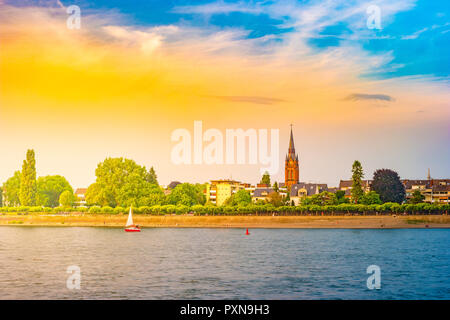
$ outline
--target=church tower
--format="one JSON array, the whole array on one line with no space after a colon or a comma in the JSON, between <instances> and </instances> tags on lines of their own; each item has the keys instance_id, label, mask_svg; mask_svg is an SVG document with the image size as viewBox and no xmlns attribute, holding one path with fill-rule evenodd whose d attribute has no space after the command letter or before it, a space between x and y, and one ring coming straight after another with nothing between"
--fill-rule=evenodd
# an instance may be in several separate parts
<instances>
[{"instance_id":1,"label":"church tower","mask_svg":"<svg viewBox=\"0 0 450 320\"><path fill-rule=\"evenodd\" d=\"M289 190L292 185L300 183L299 182L299 166L298 155L296 155L295 151L293 135L292 128L292 124L291 126L290 139L288 153L286 156L285 161L285 185Z\"/></svg>"}]
</instances>

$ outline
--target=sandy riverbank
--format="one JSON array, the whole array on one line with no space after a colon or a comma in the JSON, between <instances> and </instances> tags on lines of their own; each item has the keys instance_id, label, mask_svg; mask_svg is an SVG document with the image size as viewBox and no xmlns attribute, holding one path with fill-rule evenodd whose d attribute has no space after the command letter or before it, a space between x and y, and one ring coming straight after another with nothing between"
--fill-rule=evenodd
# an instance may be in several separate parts
<instances>
[{"instance_id":1,"label":"sandy riverbank","mask_svg":"<svg viewBox=\"0 0 450 320\"><path fill-rule=\"evenodd\" d=\"M402 216L192 216L188 215L174 216L158 216L134 215L135 223L145 227L186 227L209 228L353 228L357 229L362 228L450 228L450 216L438 215L434 216L426 215ZM126 221L126 215L73 214L69 215L45 215L32 214L28 215L0 215L0 225L17 226L72 226L95 227L123 227Z\"/></svg>"}]
</instances>

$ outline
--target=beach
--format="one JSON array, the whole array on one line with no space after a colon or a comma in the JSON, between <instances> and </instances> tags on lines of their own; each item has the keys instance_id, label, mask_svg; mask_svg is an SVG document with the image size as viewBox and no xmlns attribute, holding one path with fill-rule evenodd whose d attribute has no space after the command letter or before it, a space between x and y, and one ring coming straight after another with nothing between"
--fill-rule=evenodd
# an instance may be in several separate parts
<instances>
[{"instance_id":1,"label":"beach","mask_svg":"<svg viewBox=\"0 0 450 320\"><path fill-rule=\"evenodd\" d=\"M292 228L307 229L311 228L358 229L429 228L450 228L450 217L446 215L378 215L362 216L358 215L350 216L209 216L175 215L156 216L148 215L134 215L134 222L144 228L272 228ZM127 215L89 214L78 214L72 213L65 215L47 215L39 214L17 215L0 215L0 225L7 226L44 226L67 227L124 227Z\"/></svg>"}]
</instances>

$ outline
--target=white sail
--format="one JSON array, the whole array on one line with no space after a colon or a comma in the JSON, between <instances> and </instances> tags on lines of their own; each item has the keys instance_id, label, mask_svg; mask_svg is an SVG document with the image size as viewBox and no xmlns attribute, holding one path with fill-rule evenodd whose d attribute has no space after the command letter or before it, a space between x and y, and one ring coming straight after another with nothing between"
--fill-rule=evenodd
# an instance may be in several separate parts
<instances>
[{"instance_id":1,"label":"white sail","mask_svg":"<svg viewBox=\"0 0 450 320\"><path fill-rule=\"evenodd\" d=\"M130 205L130 209L127 222L126 225L126 227L132 226L133 225L132 212L132 208Z\"/></svg>"}]
</instances>

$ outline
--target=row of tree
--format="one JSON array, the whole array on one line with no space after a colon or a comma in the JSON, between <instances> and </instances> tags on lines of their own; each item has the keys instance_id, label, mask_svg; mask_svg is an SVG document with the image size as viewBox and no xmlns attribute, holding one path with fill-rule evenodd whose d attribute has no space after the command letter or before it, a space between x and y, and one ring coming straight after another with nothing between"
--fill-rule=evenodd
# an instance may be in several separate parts
<instances>
[{"instance_id":1,"label":"row of tree","mask_svg":"<svg viewBox=\"0 0 450 320\"><path fill-rule=\"evenodd\" d=\"M241 215L264 214L293 215L326 215L361 214L365 215L386 214L447 214L450 209L450 204L431 204L427 203L413 204L407 204L389 203L368 205L347 203L336 205L311 205L289 206L281 206L277 207L270 203L262 204L252 204L246 205L241 205L233 206L229 205L219 206L215 206L210 204L189 206L181 204L173 205L173 204L133 207L133 212L137 214L150 214L154 215L177 214L185 214L189 213L199 215ZM0 212L29 213L43 213L86 212L96 214L120 214L127 213L130 208L118 206L114 208L109 206L99 207L101 206L81 207L60 207L55 208L45 207L5 207L0 209Z\"/></svg>"},{"instance_id":2,"label":"row of tree","mask_svg":"<svg viewBox=\"0 0 450 320\"><path fill-rule=\"evenodd\" d=\"M55 207L61 204L67 206L73 204L74 200L73 190L68 181L63 177L59 175L52 175L40 177L36 179L36 167L35 154L34 150L28 150L21 171L16 171L13 176L4 183L1 189L2 198L5 202L0 204L13 207L18 206L32 206Z\"/></svg>"},{"instance_id":3,"label":"row of tree","mask_svg":"<svg viewBox=\"0 0 450 320\"><path fill-rule=\"evenodd\" d=\"M148 170L143 166L138 165L135 161L123 158L108 158L99 163L95 171L96 181L88 187L86 194L86 202L90 206L126 207L132 205L136 207L168 204L173 205L180 204L188 206L206 203L206 199L203 192L205 186L200 184L191 184L185 183L176 185L169 195L165 195L157 180L157 176L153 167ZM5 205L12 207L32 207L37 206L44 207L71 206L78 200L74 194L73 189L64 177L55 175L36 178L36 164L34 150L28 150L21 171L16 171L13 176L6 181L1 189L5 200Z\"/></svg>"},{"instance_id":4,"label":"row of tree","mask_svg":"<svg viewBox=\"0 0 450 320\"><path fill-rule=\"evenodd\" d=\"M188 206L203 205L207 202L204 193L205 185L199 184L180 183L175 186L167 196L157 182L157 176L152 166L149 171L132 160L124 158L108 158L99 163L95 171L96 181L88 187L86 194L86 201L88 206L111 207L128 207L132 205L136 207L162 205L181 205ZM45 207L72 206L77 200L69 183L63 176L53 175L36 178L36 164L34 150L28 150L21 171L16 171L13 176L4 183L2 190L6 205L11 207L20 206L30 207L37 206ZM351 202L355 204L370 205L377 205L388 202L402 203L405 199L405 189L397 173L388 169L380 169L375 171L370 192L365 192L362 184L364 173L360 161L354 161L352 168ZM332 193L326 191L304 198L301 205L333 206L348 203L349 199L345 197L345 191L339 191ZM270 193L266 200L258 200L257 205L271 204L275 207L279 207L293 204L289 197L289 189L286 197L281 195L276 181L273 186L274 192ZM238 206L248 206L253 202L249 191L241 190L234 194L226 201L225 205L233 207ZM419 193L413 195L411 203L419 203L423 201L423 196ZM270 186L270 175L265 172L260 182Z\"/></svg>"}]
</instances>

